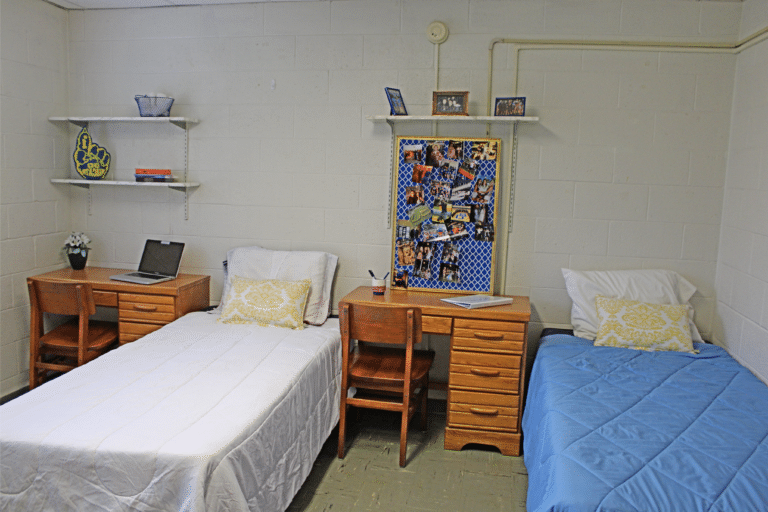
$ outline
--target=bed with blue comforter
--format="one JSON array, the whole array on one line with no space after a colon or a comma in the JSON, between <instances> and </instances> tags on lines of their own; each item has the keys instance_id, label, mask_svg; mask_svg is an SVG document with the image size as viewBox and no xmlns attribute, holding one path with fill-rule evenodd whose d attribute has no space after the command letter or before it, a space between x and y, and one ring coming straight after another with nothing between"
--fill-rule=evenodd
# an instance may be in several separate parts
<instances>
[{"instance_id":1,"label":"bed with blue comforter","mask_svg":"<svg viewBox=\"0 0 768 512\"><path fill-rule=\"evenodd\" d=\"M523 420L524 458L529 476L527 507L529 512L631 511L635 512L768 511L768 387L718 346L700 343L693 344L700 353L650 352L621 348L593 346L590 340L562 334L544 337L533 365Z\"/></svg>"}]
</instances>

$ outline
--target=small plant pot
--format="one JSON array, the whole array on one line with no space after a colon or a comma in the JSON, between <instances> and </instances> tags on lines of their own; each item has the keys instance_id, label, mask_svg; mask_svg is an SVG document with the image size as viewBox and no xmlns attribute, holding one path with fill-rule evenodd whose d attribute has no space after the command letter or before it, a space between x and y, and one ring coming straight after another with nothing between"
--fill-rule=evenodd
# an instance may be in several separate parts
<instances>
[{"instance_id":1,"label":"small plant pot","mask_svg":"<svg viewBox=\"0 0 768 512\"><path fill-rule=\"evenodd\" d=\"M67 255L71 266L73 270L81 270L85 268L87 260L88 254L88 249L75 253L68 253Z\"/></svg>"}]
</instances>

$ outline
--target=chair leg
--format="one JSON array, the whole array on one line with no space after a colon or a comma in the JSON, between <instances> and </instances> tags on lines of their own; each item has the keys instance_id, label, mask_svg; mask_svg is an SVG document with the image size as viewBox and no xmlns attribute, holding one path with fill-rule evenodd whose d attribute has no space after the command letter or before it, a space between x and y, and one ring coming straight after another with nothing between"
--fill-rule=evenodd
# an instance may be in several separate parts
<instances>
[{"instance_id":1,"label":"chair leg","mask_svg":"<svg viewBox=\"0 0 768 512\"><path fill-rule=\"evenodd\" d=\"M427 403L429 383L428 378L424 384L424 389L422 390L421 403L421 424L420 426L422 431L427 430L428 422L427 407Z\"/></svg>"},{"instance_id":2,"label":"chair leg","mask_svg":"<svg viewBox=\"0 0 768 512\"><path fill-rule=\"evenodd\" d=\"M348 406L343 402L340 408L339 430L338 451L338 458L344 458L345 452L345 436L346 418Z\"/></svg>"},{"instance_id":3,"label":"chair leg","mask_svg":"<svg viewBox=\"0 0 768 512\"><path fill-rule=\"evenodd\" d=\"M31 390L38 386L37 375L37 371L33 362L30 366L29 373L29 390Z\"/></svg>"},{"instance_id":4,"label":"chair leg","mask_svg":"<svg viewBox=\"0 0 768 512\"><path fill-rule=\"evenodd\" d=\"M408 424L409 422L408 405L409 404L405 404L405 408L402 414L401 424L400 441L399 463L400 467L405 467L406 461L407 436Z\"/></svg>"}]
</instances>

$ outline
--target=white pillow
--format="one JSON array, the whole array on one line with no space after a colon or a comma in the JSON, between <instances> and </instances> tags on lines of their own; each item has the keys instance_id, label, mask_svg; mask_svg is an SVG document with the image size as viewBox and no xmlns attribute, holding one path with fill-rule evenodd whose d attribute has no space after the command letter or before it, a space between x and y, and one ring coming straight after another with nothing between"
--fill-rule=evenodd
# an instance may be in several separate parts
<instances>
[{"instance_id":1,"label":"white pillow","mask_svg":"<svg viewBox=\"0 0 768 512\"><path fill-rule=\"evenodd\" d=\"M220 307L221 311L225 307L234 276L257 280L299 281L310 278L311 284L303 321L317 326L323 324L327 318L330 310L330 299L332 283L337 263L338 257L330 253L315 251L274 251L254 246L231 249L227 254L227 275L224 285Z\"/></svg>"},{"instance_id":2,"label":"white pillow","mask_svg":"<svg viewBox=\"0 0 768 512\"><path fill-rule=\"evenodd\" d=\"M695 286L674 271L658 269L646 270L596 271L579 271L568 269L561 269L565 280L566 290L572 301L571 322L576 336L594 340L599 326L599 322L596 310L595 299L597 295L619 299L626 299L655 304L679 304L690 305L689 300L696 290ZM693 308L691 305L688 321L693 341L701 342L702 339L693 321Z\"/></svg>"}]
</instances>

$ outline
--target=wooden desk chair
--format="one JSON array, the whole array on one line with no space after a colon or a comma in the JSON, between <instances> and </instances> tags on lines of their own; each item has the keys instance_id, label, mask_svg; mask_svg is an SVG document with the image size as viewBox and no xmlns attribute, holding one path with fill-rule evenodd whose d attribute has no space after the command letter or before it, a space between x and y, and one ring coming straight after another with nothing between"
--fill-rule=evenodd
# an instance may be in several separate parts
<instances>
[{"instance_id":1,"label":"wooden desk chair","mask_svg":"<svg viewBox=\"0 0 768 512\"><path fill-rule=\"evenodd\" d=\"M434 351L414 350L413 346L422 340L421 309L415 308L343 304L340 310L340 321L343 353L338 454L339 458L344 458L347 408L351 406L401 412L400 450L399 467L405 467L408 423L419 405L421 406L421 428L427 429L427 391L429 383L429 370L434 359ZM404 348L372 346L364 342L404 345ZM348 390L352 387L357 389L356 396L348 398ZM350 343L353 339L358 341L357 347L351 352Z\"/></svg>"},{"instance_id":2,"label":"wooden desk chair","mask_svg":"<svg viewBox=\"0 0 768 512\"><path fill-rule=\"evenodd\" d=\"M31 308L30 353L30 369L29 386L30 390L43 382L51 372L66 372L91 360L104 353L109 346L118 339L118 329L115 323L99 321L89 321L89 317L96 312L96 308L91 285L86 283L71 283L36 281L28 280ZM44 334L44 313L78 316Z\"/></svg>"}]
</instances>

